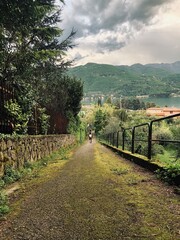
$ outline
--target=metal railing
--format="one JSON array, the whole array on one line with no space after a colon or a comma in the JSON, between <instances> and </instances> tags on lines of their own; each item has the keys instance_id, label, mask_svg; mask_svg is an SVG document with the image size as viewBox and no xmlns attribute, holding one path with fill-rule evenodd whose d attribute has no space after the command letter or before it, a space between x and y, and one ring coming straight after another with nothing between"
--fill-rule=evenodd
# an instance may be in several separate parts
<instances>
[{"instance_id":1,"label":"metal railing","mask_svg":"<svg viewBox=\"0 0 180 240\"><path fill-rule=\"evenodd\" d=\"M180 146L180 139L175 140L163 139L154 139L152 138L153 134L153 124L156 122L160 122L164 120L180 117L180 113L179 113L177 114L176 114L161 118L153 120L150 122L137 125L130 128L125 128L116 132L111 133L107 135L102 136L103 139L111 145L117 147L118 149L120 145L119 143L120 133L122 137L122 142L121 147L122 145L122 150L126 150L125 149L130 150L132 154L136 153L140 153L141 145L139 144L135 152L135 143L138 142L143 142L147 143L147 158L150 160L152 157L152 143L155 142L159 142L170 143L179 144L179 148ZM136 130L138 128L142 128L142 127L146 127L147 128L146 130L143 128L143 130L146 135L146 138L135 138L137 137ZM128 137L127 132L130 132Z\"/></svg>"},{"instance_id":2,"label":"metal railing","mask_svg":"<svg viewBox=\"0 0 180 240\"><path fill-rule=\"evenodd\" d=\"M11 100L9 99L14 99L14 91L13 87L8 84L1 81L0 82L0 134L12 134L13 130L13 126L12 121L7 114L5 107L6 101Z\"/></svg>"}]
</instances>

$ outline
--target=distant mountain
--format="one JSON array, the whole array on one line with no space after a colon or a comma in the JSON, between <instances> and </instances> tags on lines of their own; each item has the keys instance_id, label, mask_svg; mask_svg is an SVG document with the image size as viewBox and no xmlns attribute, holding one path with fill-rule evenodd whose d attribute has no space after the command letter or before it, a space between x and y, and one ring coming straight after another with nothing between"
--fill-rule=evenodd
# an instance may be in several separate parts
<instances>
[{"instance_id":1,"label":"distant mountain","mask_svg":"<svg viewBox=\"0 0 180 240\"><path fill-rule=\"evenodd\" d=\"M146 64L148 65L136 64L129 66L124 65L118 66L103 64L89 63L83 66L74 67L69 70L69 75L74 76L81 79L84 83L84 92L86 93L99 92L103 94L110 94L127 96L148 95L158 95L162 96L180 92L180 62L177 62L173 64Z\"/></svg>"},{"instance_id":2,"label":"distant mountain","mask_svg":"<svg viewBox=\"0 0 180 240\"><path fill-rule=\"evenodd\" d=\"M180 61L178 61L174 63L169 64L171 63L152 64L148 64L145 66L150 66L150 67L163 69L168 71L173 74L180 74Z\"/></svg>"}]
</instances>

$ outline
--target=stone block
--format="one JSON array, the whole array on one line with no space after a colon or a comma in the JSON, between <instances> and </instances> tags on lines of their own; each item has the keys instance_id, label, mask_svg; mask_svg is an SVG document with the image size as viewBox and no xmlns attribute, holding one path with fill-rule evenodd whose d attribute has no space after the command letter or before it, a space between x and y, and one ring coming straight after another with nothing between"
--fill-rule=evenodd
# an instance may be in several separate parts
<instances>
[{"instance_id":1,"label":"stone block","mask_svg":"<svg viewBox=\"0 0 180 240\"><path fill-rule=\"evenodd\" d=\"M8 149L12 149L13 143L11 139L8 139L7 142L7 147Z\"/></svg>"},{"instance_id":2,"label":"stone block","mask_svg":"<svg viewBox=\"0 0 180 240\"><path fill-rule=\"evenodd\" d=\"M11 160L11 159L6 152L5 154L4 152L4 162L7 162Z\"/></svg>"},{"instance_id":3,"label":"stone block","mask_svg":"<svg viewBox=\"0 0 180 240\"><path fill-rule=\"evenodd\" d=\"M0 162L0 176L1 178L4 174L4 163Z\"/></svg>"},{"instance_id":4,"label":"stone block","mask_svg":"<svg viewBox=\"0 0 180 240\"><path fill-rule=\"evenodd\" d=\"M1 151L5 151L7 148L6 142L3 140L0 142L0 149Z\"/></svg>"},{"instance_id":5,"label":"stone block","mask_svg":"<svg viewBox=\"0 0 180 240\"><path fill-rule=\"evenodd\" d=\"M4 160L4 156L3 152L0 152L0 162L3 162Z\"/></svg>"}]
</instances>

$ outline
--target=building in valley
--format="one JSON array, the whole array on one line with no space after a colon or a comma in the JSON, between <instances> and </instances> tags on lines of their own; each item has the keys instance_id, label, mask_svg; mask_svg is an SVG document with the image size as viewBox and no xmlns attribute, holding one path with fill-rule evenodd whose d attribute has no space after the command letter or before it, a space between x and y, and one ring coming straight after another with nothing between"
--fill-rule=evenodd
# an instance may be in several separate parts
<instances>
[{"instance_id":1,"label":"building in valley","mask_svg":"<svg viewBox=\"0 0 180 240\"><path fill-rule=\"evenodd\" d=\"M154 116L165 117L171 115L177 114L180 113L180 108L176 108L172 107L173 108L167 107L161 107L163 108L157 107L154 107L146 109L146 112L147 116Z\"/></svg>"}]
</instances>

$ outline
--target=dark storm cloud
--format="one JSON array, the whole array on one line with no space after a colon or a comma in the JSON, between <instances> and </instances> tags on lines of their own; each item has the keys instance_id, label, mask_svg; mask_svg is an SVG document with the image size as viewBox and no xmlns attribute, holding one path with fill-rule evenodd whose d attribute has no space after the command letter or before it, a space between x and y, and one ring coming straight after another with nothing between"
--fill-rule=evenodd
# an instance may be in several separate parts
<instances>
[{"instance_id":1,"label":"dark storm cloud","mask_svg":"<svg viewBox=\"0 0 180 240\"><path fill-rule=\"evenodd\" d=\"M126 22L133 24L133 20L145 24L149 24L149 20L150 22L158 12L161 6L172 1L168 0L110 0L112 1L106 0L80 0L78 1L72 1L72 14L70 20L70 24L75 27L79 31L79 35L85 33L98 33L102 29L106 29L110 30L114 29L118 25L120 25Z\"/></svg>"},{"instance_id":2,"label":"dark storm cloud","mask_svg":"<svg viewBox=\"0 0 180 240\"><path fill-rule=\"evenodd\" d=\"M149 24L149 20L150 22L158 12L160 8L161 7L165 4L171 3L174 1L166 0L141 0L139 1L135 1L135 2L132 7L132 9L130 6L129 19L127 20L131 21L135 20L141 22L146 23L144 24Z\"/></svg>"},{"instance_id":3,"label":"dark storm cloud","mask_svg":"<svg viewBox=\"0 0 180 240\"><path fill-rule=\"evenodd\" d=\"M112 1L106 0L100 0L96 1L92 0L93 1L87 0L81 0L75 3L72 2L72 16L74 16L70 19L70 25L74 26L77 31L77 36L83 36L86 34L97 34L100 30L104 29L106 30L110 30L114 29L114 27L120 23L124 22L125 17L126 19L126 14L123 8L124 2L125 1L110 0Z\"/></svg>"},{"instance_id":4,"label":"dark storm cloud","mask_svg":"<svg viewBox=\"0 0 180 240\"><path fill-rule=\"evenodd\" d=\"M102 54L106 52L115 51L113 50L119 49L125 46L125 42L123 40L122 42L118 41L119 40L115 37L112 37L110 36L106 38L102 41L97 41L96 46L96 52L98 53L102 53Z\"/></svg>"}]
</instances>

